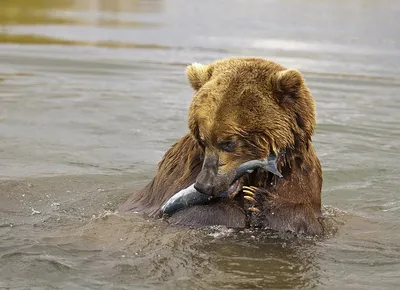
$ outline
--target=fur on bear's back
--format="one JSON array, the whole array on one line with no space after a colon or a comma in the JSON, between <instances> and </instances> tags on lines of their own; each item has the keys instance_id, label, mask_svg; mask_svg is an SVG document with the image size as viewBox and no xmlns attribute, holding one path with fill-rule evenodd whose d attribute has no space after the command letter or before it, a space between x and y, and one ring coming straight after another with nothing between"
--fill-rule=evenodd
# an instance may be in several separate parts
<instances>
[{"instance_id":1,"label":"fur on bear's back","mask_svg":"<svg viewBox=\"0 0 400 290\"><path fill-rule=\"evenodd\" d=\"M197 176L201 169L203 159L203 155L200 148L197 143L191 135L187 134L177 142L167 151L158 165L158 169L155 176L150 183L140 190L135 193L119 207L123 211L137 211L146 213L152 215L157 215L162 205L176 193L194 183Z\"/></svg>"}]
</instances>

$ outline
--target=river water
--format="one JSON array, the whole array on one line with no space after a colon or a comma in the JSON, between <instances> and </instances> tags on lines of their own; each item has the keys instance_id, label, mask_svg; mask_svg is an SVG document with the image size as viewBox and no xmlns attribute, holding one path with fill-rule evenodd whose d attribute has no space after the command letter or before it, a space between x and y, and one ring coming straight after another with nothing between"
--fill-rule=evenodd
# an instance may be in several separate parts
<instances>
[{"instance_id":1,"label":"river water","mask_svg":"<svg viewBox=\"0 0 400 290\"><path fill-rule=\"evenodd\" d=\"M400 193L399 189L400 99L400 3L396 1L319 1L307 0L291 1L257 0L151 1L93 0L45 1L16 0L0 2L0 288L23 289L345 289L400 289ZM314 143L322 164L324 177L323 196L324 212L338 231L321 240L296 240L247 231L237 232L221 228L197 230L170 227L161 221L147 219L139 214L122 214L115 211L119 202L150 180L163 153L179 138L187 132L187 111L192 93L184 74L185 66L193 61L206 63L229 56L262 56L302 71L317 103L318 125Z\"/></svg>"}]
</instances>

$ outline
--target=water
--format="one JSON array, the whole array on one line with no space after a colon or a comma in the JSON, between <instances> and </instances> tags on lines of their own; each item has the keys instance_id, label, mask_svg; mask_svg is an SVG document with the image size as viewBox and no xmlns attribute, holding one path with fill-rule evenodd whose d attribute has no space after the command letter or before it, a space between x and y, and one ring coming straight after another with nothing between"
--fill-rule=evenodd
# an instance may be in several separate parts
<instances>
[{"instance_id":1,"label":"water","mask_svg":"<svg viewBox=\"0 0 400 290\"><path fill-rule=\"evenodd\" d=\"M398 289L400 282L400 239L399 148L400 30L398 1L260 1L116 1L39 1L17 0L0 2L0 288L25 289L283 289ZM228 56L263 56L303 72L317 102L318 126L314 143L324 169L323 210L337 229L337 233L321 240L300 241L250 232L235 232L220 228L197 230L170 227L162 221L149 220L137 214L120 214L115 211L117 204L150 180L162 155L176 140L187 132L187 111L192 93L184 75L185 66L193 61L207 63Z\"/></svg>"}]
</instances>

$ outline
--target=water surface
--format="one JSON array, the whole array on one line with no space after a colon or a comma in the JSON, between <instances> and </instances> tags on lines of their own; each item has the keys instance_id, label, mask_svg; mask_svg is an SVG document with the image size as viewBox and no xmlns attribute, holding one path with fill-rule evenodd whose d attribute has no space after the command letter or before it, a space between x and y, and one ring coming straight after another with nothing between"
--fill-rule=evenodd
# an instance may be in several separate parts
<instances>
[{"instance_id":1,"label":"water surface","mask_svg":"<svg viewBox=\"0 0 400 290\"><path fill-rule=\"evenodd\" d=\"M400 282L400 246L399 141L400 38L398 17L400 5L397 1L261 1L177 1L75 1L17 0L0 2L0 287L16 289L264 289L397 289ZM149 220L138 214L125 215L115 212L117 204L151 179L164 152L187 131L187 111L192 92L184 76L185 66L193 61L206 63L229 56L261 56L302 71L317 103L318 125L314 143L323 166L324 180L323 194L324 212L338 229L336 234L321 240L300 241L258 233L230 231L226 229L193 230L170 227L162 221Z\"/></svg>"}]
</instances>

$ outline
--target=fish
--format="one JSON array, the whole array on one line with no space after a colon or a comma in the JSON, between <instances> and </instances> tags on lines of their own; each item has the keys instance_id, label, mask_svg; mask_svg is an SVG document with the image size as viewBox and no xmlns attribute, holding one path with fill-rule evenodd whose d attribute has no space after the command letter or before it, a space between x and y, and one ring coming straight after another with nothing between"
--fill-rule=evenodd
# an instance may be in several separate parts
<instances>
[{"instance_id":1,"label":"fish","mask_svg":"<svg viewBox=\"0 0 400 290\"><path fill-rule=\"evenodd\" d=\"M217 196L212 196L204 194L196 190L193 183L189 186L183 189L172 196L168 201L164 203L160 210L162 215L171 215L176 212L183 209L191 206L200 205L204 205L208 203L213 199L220 197L225 197L230 195L226 192L222 192ZM279 172L277 165L277 161L279 156L284 154L284 152L270 155L267 158L259 160L251 160L243 163L237 168L227 174L227 176L230 180L230 184L233 184L240 179L243 175L247 173L252 173L256 169L260 168L264 170L272 173L281 178L284 176Z\"/></svg>"}]
</instances>

